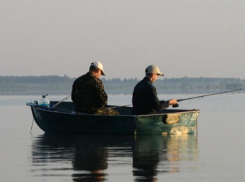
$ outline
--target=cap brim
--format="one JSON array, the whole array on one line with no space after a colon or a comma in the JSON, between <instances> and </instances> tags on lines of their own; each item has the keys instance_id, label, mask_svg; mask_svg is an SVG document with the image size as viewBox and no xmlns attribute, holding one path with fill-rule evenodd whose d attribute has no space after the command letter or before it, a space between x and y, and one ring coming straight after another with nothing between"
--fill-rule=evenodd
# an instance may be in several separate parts
<instances>
[{"instance_id":1,"label":"cap brim","mask_svg":"<svg viewBox=\"0 0 245 182\"><path fill-rule=\"evenodd\" d=\"M105 76L105 74L101 69L101 75Z\"/></svg>"},{"instance_id":2,"label":"cap brim","mask_svg":"<svg viewBox=\"0 0 245 182\"><path fill-rule=\"evenodd\" d=\"M164 76L164 74L162 73L157 73L158 76Z\"/></svg>"}]
</instances>

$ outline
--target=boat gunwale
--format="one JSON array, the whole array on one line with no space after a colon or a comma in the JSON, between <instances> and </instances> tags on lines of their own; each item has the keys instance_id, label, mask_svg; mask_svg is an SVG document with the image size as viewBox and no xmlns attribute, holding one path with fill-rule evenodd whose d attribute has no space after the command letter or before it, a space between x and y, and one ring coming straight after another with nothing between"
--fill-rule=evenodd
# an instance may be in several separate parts
<instances>
[{"instance_id":1,"label":"boat gunwale","mask_svg":"<svg viewBox=\"0 0 245 182\"><path fill-rule=\"evenodd\" d=\"M162 113L154 114L136 115L98 115L85 113L81 113L73 111L72 112L64 111L47 107L45 106L41 106L36 104L30 103L26 103L27 106L33 107L37 110L39 110L54 113L64 114L78 116L83 116L83 115L95 117L128 117L142 117L159 116L171 114L180 114L185 113L196 112L200 113L200 110L198 109L191 109L189 110L183 109L183 111L177 112ZM73 112L75 113L72 113Z\"/></svg>"}]
</instances>

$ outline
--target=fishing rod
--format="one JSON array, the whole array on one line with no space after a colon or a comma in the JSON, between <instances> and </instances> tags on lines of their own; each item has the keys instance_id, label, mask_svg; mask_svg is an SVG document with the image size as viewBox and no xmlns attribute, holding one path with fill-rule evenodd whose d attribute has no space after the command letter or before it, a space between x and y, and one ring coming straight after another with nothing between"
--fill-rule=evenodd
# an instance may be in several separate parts
<instances>
[{"instance_id":1,"label":"fishing rod","mask_svg":"<svg viewBox=\"0 0 245 182\"><path fill-rule=\"evenodd\" d=\"M52 105L52 109L59 105L60 104L65 100L69 98L71 95L69 95L57 103L53 106Z\"/></svg>"},{"instance_id":2,"label":"fishing rod","mask_svg":"<svg viewBox=\"0 0 245 182\"><path fill-rule=\"evenodd\" d=\"M179 102L187 100L199 98L204 97L215 95L227 93L232 92L244 90L244 89L241 88L241 89L230 90L228 91L221 92L209 94L199 96L193 97L182 99L178 99L177 102ZM176 104L171 107L179 107L179 104Z\"/></svg>"}]
</instances>

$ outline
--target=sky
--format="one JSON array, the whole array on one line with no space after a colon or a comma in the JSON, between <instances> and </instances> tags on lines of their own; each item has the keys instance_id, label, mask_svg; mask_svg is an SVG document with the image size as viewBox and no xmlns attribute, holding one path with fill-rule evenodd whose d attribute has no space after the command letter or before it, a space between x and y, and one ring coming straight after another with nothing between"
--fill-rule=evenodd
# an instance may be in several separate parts
<instances>
[{"instance_id":1,"label":"sky","mask_svg":"<svg viewBox=\"0 0 245 182\"><path fill-rule=\"evenodd\" d=\"M153 64L159 67L160 71L164 73L166 78L193 77L204 77L237 78L245 79L245 0L239 0L44 0L0 0L0 76L30 76L53 75L77 77L87 72L92 61L100 61L104 66L105 78L143 78L145 68L149 65Z\"/></svg>"}]
</instances>

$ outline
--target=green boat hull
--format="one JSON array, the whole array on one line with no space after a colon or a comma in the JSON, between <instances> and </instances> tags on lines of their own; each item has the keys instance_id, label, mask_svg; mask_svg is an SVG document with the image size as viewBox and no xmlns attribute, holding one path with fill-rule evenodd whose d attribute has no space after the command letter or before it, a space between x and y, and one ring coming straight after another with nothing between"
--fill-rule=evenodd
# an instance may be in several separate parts
<instances>
[{"instance_id":1,"label":"green boat hull","mask_svg":"<svg viewBox=\"0 0 245 182\"><path fill-rule=\"evenodd\" d=\"M199 113L199 110L184 110L170 109L162 110L159 114L143 115L131 115L132 107L127 107L109 106L119 111L120 115L113 116L105 115L94 115L90 114L78 113L74 112L74 106L72 102L64 102L60 104L54 109L52 109L52 105L56 104L58 102L52 101L50 107L44 107L36 104L30 103L26 104L31 107L32 113L36 123L45 133L103 133L126 134L146 134L150 135L154 134L159 135L182 134L190 134L197 133L197 121Z\"/></svg>"}]
</instances>

